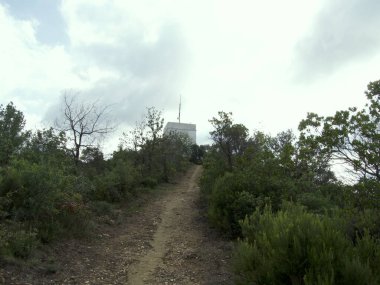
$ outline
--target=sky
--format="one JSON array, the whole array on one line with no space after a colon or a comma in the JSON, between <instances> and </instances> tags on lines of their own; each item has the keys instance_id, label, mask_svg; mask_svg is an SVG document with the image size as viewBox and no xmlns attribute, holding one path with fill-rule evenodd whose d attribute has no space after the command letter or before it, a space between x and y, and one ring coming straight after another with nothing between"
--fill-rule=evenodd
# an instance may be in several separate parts
<instances>
[{"instance_id":1,"label":"sky","mask_svg":"<svg viewBox=\"0 0 380 285\"><path fill-rule=\"evenodd\" d=\"M141 119L147 108L153 106L162 111L165 121L176 121L180 95L182 99L181 122L197 124L197 144L208 143L211 126L208 121L220 111L232 112L235 123L242 123L251 131L260 130L273 135L288 129L297 130L298 124L311 111L325 116L352 106L362 107L365 103L364 92L368 83L380 79L380 0L299 0L277 1L235 0L34 0L0 0L0 104L4 105L11 101L24 113L29 130L51 125L58 114L63 92L73 92L87 102L97 101L112 108L111 117L117 129L104 144L109 152L117 147L119 136Z\"/></svg>"}]
</instances>

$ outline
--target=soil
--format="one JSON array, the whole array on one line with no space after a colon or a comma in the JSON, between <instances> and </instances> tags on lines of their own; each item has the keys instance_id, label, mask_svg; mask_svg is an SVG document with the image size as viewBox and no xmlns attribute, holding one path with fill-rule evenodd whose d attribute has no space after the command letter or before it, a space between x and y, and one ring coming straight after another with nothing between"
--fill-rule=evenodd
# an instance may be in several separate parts
<instances>
[{"instance_id":1,"label":"soil","mask_svg":"<svg viewBox=\"0 0 380 285\"><path fill-rule=\"evenodd\" d=\"M234 284L230 270L232 243L222 238L213 230L209 228L200 199L198 183L201 171L201 166L194 166L177 183L164 185L164 189L158 189L155 194L149 195L140 201L141 205L133 210L125 209L128 213L117 225L99 227L96 232L97 237L86 240L73 240L62 242L52 247L49 252L37 264L29 266L7 265L0 269L0 284L129 284L133 285L150 284Z\"/></svg>"}]
</instances>

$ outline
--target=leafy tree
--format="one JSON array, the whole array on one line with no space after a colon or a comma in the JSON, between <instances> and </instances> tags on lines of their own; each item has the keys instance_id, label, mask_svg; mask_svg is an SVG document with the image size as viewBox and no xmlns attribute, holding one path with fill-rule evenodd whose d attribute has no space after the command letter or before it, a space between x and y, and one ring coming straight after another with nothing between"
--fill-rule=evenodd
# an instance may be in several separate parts
<instances>
[{"instance_id":1,"label":"leafy tree","mask_svg":"<svg viewBox=\"0 0 380 285\"><path fill-rule=\"evenodd\" d=\"M28 132L23 132L25 124L24 116L22 112L17 110L11 101L7 106L0 105L0 166L8 164L12 155L19 151L29 134Z\"/></svg>"},{"instance_id":2,"label":"leafy tree","mask_svg":"<svg viewBox=\"0 0 380 285\"><path fill-rule=\"evenodd\" d=\"M191 155L190 160L192 163L201 164L203 160L204 154L205 156L205 151L203 147L196 144L192 144L191 147Z\"/></svg>"},{"instance_id":3,"label":"leafy tree","mask_svg":"<svg viewBox=\"0 0 380 285\"><path fill-rule=\"evenodd\" d=\"M92 177L103 172L105 170L106 166L106 162L103 154L99 147L88 147L84 149L83 149L81 157L81 162L84 162L81 165L84 170L86 171L87 175Z\"/></svg>"},{"instance_id":4,"label":"leafy tree","mask_svg":"<svg viewBox=\"0 0 380 285\"><path fill-rule=\"evenodd\" d=\"M52 165L59 167L63 167L69 164L69 152L66 147L67 139L64 132L58 132L52 128L48 129L38 130L30 135L30 139L26 143L25 147L21 153L21 156L31 162L38 163L42 163Z\"/></svg>"},{"instance_id":5,"label":"leafy tree","mask_svg":"<svg viewBox=\"0 0 380 285\"><path fill-rule=\"evenodd\" d=\"M147 108L147 113L145 119L145 125L148 129L147 133L147 139L145 140L151 141L155 143L159 137L160 138L162 136L162 132L164 123L164 119L162 117L162 112L153 107L149 107L151 108Z\"/></svg>"},{"instance_id":6,"label":"leafy tree","mask_svg":"<svg viewBox=\"0 0 380 285\"><path fill-rule=\"evenodd\" d=\"M228 113L221 111L218 114L219 118L213 117L209 122L213 125L214 130L210 132L211 137L214 142L218 148L225 157L228 168L231 170L233 166L233 157L236 156L242 155L247 145L248 133L248 129L244 125L240 124L233 124L232 115L231 111Z\"/></svg>"},{"instance_id":7,"label":"leafy tree","mask_svg":"<svg viewBox=\"0 0 380 285\"><path fill-rule=\"evenodd\" d=\"M147 130L145 134L145 152L147 156L147 163L148 171L152 171L153 167L154 159L156 155L156 152L158 141L162 136L162 133L164 122L161 111L158 110L153 107L149 107L151 108L147 108L147 112L144 123Z\"/></svg>"},{"instance_id":8,"label":"leafy tree","mask_svg":"<svg viewBox=\"0 0 380 285\"><path fill-rule=\"evenodd\" d=\"M179 133L171 133L163 136L159 144L159 151L161 154L161 161L160 165L162 166L162 177L165 182L169 182L170 178L176 173L185 170L189 160L190 160L192 142L188 135L183 134Z\"/></svg>"},{"instance_id":9,"label":"leafy tree","mask_svg":"<svg viewBox=\"0 0 380 285\"><path fill-rule=\"evenodd\" d=\"M299 128L301 132L301 139L313 146L313 150L319 153L320 157L328 161L331 159L349 165L353 171L363 178L373 178L380 182L380 134L379 130L380 122L380 81L376 81L368 84L368 89L365 93L369 102L366 105L361 111L356 108L350 108L347 110L336 112L334 116L330 116L325 118L312 113L308 114L307 118L300 123Z\"/></svg>"},{"instance_id":10,"label":"leafy tree","mask_svg":"<svg viewBox=\"0 0 380 285\"><path fill-rule=\"evenodd\" d=\"M279 165L283 169L285 173L289 175L293 175L295 167L294 159L296 151L294 145L295 137L292 131L288 130L280 133L274 138L269 138L269 146L274 156L278 159Z\"/></svg>"}]
</instances>

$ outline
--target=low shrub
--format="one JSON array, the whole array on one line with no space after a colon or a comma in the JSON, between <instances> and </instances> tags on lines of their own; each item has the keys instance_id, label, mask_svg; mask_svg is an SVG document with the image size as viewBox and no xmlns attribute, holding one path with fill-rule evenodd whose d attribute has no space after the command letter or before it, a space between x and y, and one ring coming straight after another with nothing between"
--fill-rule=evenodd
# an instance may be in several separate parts
<instances>
[{"instance_id":1,"label":"low shrub","mask_svg":"<svg viewBox=\"0 0 380 285\"><path fill-rule=\"evenodd\" d=\"M119 202L125 199L130 195L134 193L137 184L136 171L133 167L128 161L124 161L120 159L115 161L112 169L106 171L101 175L96 178L94 191L93 200L101 200L109 202Z\"/></svg>"},{"instance_id":2,"label":"low shrub","mask_svg":"<svg viewBox=\"0 0 380 285\"><path fill-rule=\"evenodd\" d=\"M104 201L93 201L92 203L91 201L90 207L91 211L97 216L111 215L113 209L113 205L111 203Z\"/></svg>"},{"instance_id":3,"label":"low shrub","mask_svg":"<svg viewBox=\"0 0 380 285\"><path fill-rule=\"evenodd\" d=\"M239 242L235 259L235 270L237 274L237 284L261 284L265 285L288 284L294 285L303 284L345 284L349 285L370 284L378 284L380 275L380 244L366 233L361 237L357 237L356 243L352 242L346 235L341 227L342 219L309 213L301 206L289 204L283 210L273 213L269 206L263 212L257 211L241 223L245 239Z\"/></svg>"},{"instance_id":4,"label":"low shrub","mask_svg":"<svg viewBox=\"0 0 380 285\"><path fill-rule=\"evenodd\" d=\"M155 188L158 184L158 183L157 179L150 177L146 177L142 179L141 184L142 186L147 187L152 189Z\"/></svg>"},{"instance_id":5,"label":"low shrub","mask_svg":"<svg viewBox=\"0 0 380 285\"><path fill-rule=\"evenodd\" d=\"M39 243L37 237L37 232L35 229L27 230L25 228L22 224L14 222L9 222L6 224L0 224L0 256L6 257L27 258L32 254L33 250L37 247Z\"/></svg>"},{"instance_id":6,"label":"low shrub","mask_svg":"<svg viewBox=\"0 0 380 285\"><path fill-rule=\"evenodd\" d=\"M7 220L12 220L21 222L29 228L35 228L37 236L42 242L48 242L57 238L63 235L71 235L76 229L85 230L85 221L87 221L87 212L82 200L82 195L76 191L76 180L72 175L65 173L61 170L23 160L16 160L5 170L5 174L0 186L0 196L5 197L7 201L3 207L3 211L8 213Z\"/></svg>"},{"instance_id":7,"label":"low shrub","mask_svg":"<svg viewBox=\"0 0 380 285\"><path fill-rule=\"evenodd\" d=\"M247 189L247 185L245 184L245 180L232 173L226 173L225 175L217 179L213 189L209 198L209 205L208 216L212 224L226 235L235 236L239 236L241 231L240 229L239 220L243 218L248 214L252 213L257 205L255 197L243 189Z\"/></svg>"},{"instance_id":8,"label":"low shrub","mask_svg":"<svg viewBox=\"0 0 380 285\"><path fill-rule=\"evenodd\" d=\"M302 193L297 196L297 202L302 205L306 207L310 212L322 214L326 212L327 211L332 210L335 206L331 201L331 200L326 197L319 192L305 192L307 193Z\"/></svg>"}]
</instances>

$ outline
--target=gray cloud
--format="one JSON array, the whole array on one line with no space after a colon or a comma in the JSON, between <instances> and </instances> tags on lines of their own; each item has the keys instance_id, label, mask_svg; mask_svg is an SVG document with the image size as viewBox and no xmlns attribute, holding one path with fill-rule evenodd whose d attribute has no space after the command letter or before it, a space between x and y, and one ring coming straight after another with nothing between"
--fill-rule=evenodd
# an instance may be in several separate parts
<instances>
[{"instance_id":1,"label":"gray cloud","mask_svg":"<svg viewBox=\"0 0 380 285\"><path fill-rule=\"evenodd\" d=\"M315 23L312 32L305 38L298 42L296 50L297 77L301 77L305 79L330 73L341 67L348 62L374 55L379 50L380 44L380 32L379 34L380 20L379 14L380 8L380 1L376 0L337 0L335 1L327 1L325 6L321 11Z\"/></svg>"},{"instance_id":2,"label":"gray cloud","mask_svg":"<svg viewBox=\"0 0 380 285\"><path fill-rule=\"evenodd\" d=\"M162 26L155 41L147 42L139 31L134 31L120 40L116 45L105 45L95 44L78 48L70 52L80 60L76 71L81 77L87 68L96 66L102 70L107 70L118 74L117 78L107 78L100 80L89 90L80 92L84 100L95 100L99 99L102 104L109 104L112 108L112 116L114 121L119 124L132 124L141 119L146 107L154 106L162 110L168 110L177 106L179 93L181 92L182 84L186 71L188 51L179 26L173 23L168 23ZM50 117L55 111L49 110L46 117Z\"/></svg>"},{"instance_id":3,"label":"gray cloud","mask_svg":"<svg viewBox=\"0 0 380 285\"><path fill-rule=\"evenodd\" d=\"M38 26L36 30L36 37L40 42L53 45L56 44L68 44L68 39L65 30L65 26L59 7L61 0L56 1L46 0L36 0L32 1L16 0L8 1L4 0L0 0L0 4L4 4L13 16L19 19L28 20L34 19L38 21Z\"/></svg>"}]
</instances>

